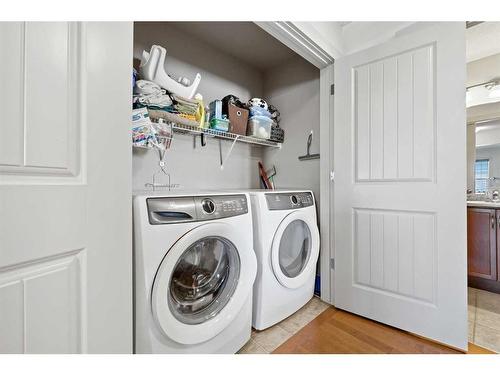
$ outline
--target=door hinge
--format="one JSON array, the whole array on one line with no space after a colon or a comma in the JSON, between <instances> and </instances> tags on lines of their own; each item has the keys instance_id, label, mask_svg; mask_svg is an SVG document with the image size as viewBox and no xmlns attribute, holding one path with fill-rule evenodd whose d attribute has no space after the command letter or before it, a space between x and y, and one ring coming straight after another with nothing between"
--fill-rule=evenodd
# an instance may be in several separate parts
<instances>
[{"instance_id":1,"label":"door hinge","mask_svg":"<svg viewBox=\"0 0 500 375\"><path fill-rule=\"evenodd\" d=\"M331 84L330 94L333 95L335 94L335 89L334 84Z\"/></svg>"},{"instance_id":2,"label":"door hinge","mask_svg":"<svg viewBox=\"0 0 500 375\"><path fill-rule=\"evenodd\" d=\"M332 258L330 260L330 267L333 271L335 268L335 260L336 259Z\"/></svg>"},{"instance_id":3,"label":"door hinge","mask_svg":"<svg viewBox=\"0 0 500 375\"><path fill-rule=\"evenodd\" d=\"M334 181L335 175L334 171L330 171L330 180L333 181Z\"/></svg>"}]
</instances>

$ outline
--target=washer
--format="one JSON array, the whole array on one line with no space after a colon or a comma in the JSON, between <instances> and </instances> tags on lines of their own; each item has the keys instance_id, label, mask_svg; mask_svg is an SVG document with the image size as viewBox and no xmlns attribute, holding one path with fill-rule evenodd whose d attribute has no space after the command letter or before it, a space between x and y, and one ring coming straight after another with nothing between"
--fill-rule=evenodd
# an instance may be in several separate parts
<instances>
[{"instance_id":1,"label":"washer","mask_svg":"<svg viewBox=\"0 0 500 375\"><path fill-rule=\"evenodd\" d=\"M252 206L254 230L254 246L257 257L258 273L254 286L253 309L253 327L259 330L265 329L283 320L298 310L313 297L316 268L319 252L320 241L314 197L312 191L280 191L258 190L249 192Z\"/></svg>"},{"instance_id":2,"label":"washer","mask_svg":"<svg viewBox=\"0 0 500 375\"><path fill-rule=\"evenodd\" d=\"M156 195L150 193L135 195L133 200L134 218L134 323L134 352L139 353L235 353L249 340L251 332L252 287L256 274L256 259L252 244L252 218L248 194L230 194Z\"/></svg>"}]
</instances>

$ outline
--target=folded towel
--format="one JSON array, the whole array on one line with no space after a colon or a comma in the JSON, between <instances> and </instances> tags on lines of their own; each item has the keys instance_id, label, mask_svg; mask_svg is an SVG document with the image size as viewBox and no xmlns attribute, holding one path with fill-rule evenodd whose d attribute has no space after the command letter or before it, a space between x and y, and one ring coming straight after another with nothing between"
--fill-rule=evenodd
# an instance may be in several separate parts
<instances>
[{"instance_id":1,"label":"folded towel","mask_svg":"<svg viewBox=\"0 0 500 375\"><path fill-rule=\"evenodd\" d=\"M138 102L144 106L148 106L153 105L161 107L166 107L170 106L174 103L171 98L164 89L163 90L160 86L153 82L145 80L138 80L134 87L134 102Z\"/></svg>"},{"instance_id":2,"label":"folded towel","mask_svg":"<svg viewBox=\"0 0 500 375\"><path fill-rule=\"evenodd\" d=\"M168 122L174 122L181 125L185 125L197 127L201 126L197 121L182 117L176 114L162 110L148 108L149 117L153 119L157 119L161 118Z\"/></svg>"}]
</instances>

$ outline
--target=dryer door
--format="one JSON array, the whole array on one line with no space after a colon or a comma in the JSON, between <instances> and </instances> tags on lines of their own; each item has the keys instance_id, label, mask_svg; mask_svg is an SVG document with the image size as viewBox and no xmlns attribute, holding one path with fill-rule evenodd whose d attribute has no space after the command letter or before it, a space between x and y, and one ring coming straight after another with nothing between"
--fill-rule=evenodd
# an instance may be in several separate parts
<instances>
[{"instance_id":1,"label":"dryer door","mask_svg":"<svg viewBox=\"0 0 500 375\"><path fill-rule=\"evenodd\" d=\"M283 286L293 289L303 286L314 275L319 252L319 233L316 221L301 210L293 212L285 217L278 227L273 240L271 252L271 262L276 277Z\"/></svg>"},{"instance_id":2,"label":"dryer door","mask_svg":"<svg viewBox=\"0 0 500 375\"><path fill-rule=\"evenodd\" d=\"M213 338L228 326L241 309L251 291L256 272L256 263L255 256L249 244L236 237L230 225L223 223L208 223L195 228L179 239L164 257L155 277L152 295L152 307L155 318L166 336L182 344L197 344Z\"/></svg>"}]
</instances>

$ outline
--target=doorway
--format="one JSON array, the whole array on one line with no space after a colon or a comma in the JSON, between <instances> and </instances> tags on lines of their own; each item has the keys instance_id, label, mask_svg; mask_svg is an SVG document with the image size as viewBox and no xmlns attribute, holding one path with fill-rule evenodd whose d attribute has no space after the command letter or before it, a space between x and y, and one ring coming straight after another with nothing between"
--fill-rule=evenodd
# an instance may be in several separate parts
<instances>
[{"instance_id":1,"label":"doorway","mask_svg":"<svg viewBox=\"0 0 500 375\"><path fill-rule=\"evenodd\" d=\"M468 245L468 310L469 342L476 344L496 352L500 352L500 229L500 53L500 22L476 22L468 24L466 35L467 47L467 85L466 94L467 116L467 223Z\"/></svg>"}]
</instances>

